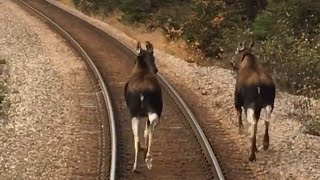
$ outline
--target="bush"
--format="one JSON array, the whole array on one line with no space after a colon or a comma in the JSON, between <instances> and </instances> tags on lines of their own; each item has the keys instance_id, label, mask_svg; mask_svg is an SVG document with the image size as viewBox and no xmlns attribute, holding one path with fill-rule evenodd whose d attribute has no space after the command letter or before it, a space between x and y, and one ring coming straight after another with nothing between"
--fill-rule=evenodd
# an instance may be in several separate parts
<instances>
[{"instance_id":1,"label":"bush","mask_svg":"<svg viewBox=\"0 0 320 180\"><path fill-rule=\"evenodd\" d=\"M302 1L298 0L291 0L287 2L285 10L288 17L291 28L294 30L295 35L300 36L303 34L307 34L311 36L311 37L315 35L319 34L318 27L319 29L320 17L320 1L316 0L306 0Z\"/></svg>"},{"instance_id":2,"label":"bush","mask_svg":"<svg viewBox=\"0 0 320 180\"><path fill-rule=\"evenodd\" d=\"M100 13L107 14L111 12L119 5L119 1L115 0L73 0L73 2L75 6L76 7L82 11L86 13Z\"/></svg>"},{"instance_id":3,"label":"bush","mask_svg":"<svg viewBox=\"0 0 320 180\"><path fill-rule=\"evenodd\" d=\"M159 25L163 31L166 35L167 39L170 40L178 39L182 37L182 35L186 28L186 23L188 20L189 15L191 12L191 8L189 4L176 2L176 3L168 5L167 4L168 7L163 8L159 9L158 13L155 15L155 19L159 24Z\"/></svg>"},{"instance_id":4,"label":"bush","mask_svg":"<svg viewBox=\"0 0 320 180\"><path fill-rule=\"evenodd\" d=\"M132 23L137 22L142 22L148 17L151 12L151 3L148 3L151 1L141 0L122 0L121 2L120 9L122 12L122 18L124 21Z\"/></svg>"},{"instance_id":5,"label":"bush","mask_svg":"<svg viewBox=\"0 0 320 180\"><path fill-rule=\"evenodd\" d=\"M294 94L305 95L311 97L320 97L320 84L319 63L320 59L319 44L319 31L320 19L313 14L320 14L320 9L317 7L319 3L312 0L304 1L303 3L296 0L289 0L286 2L278 2L272 1L266 12L259 14L253 24L253 33L257 39L264 40L261 48L257 50L263 62L274 74L279 87L285 89Z\"/></svg>"},{"instance_id":6,"label":"bush","mask_svg":"<svg viewBox=\"0 0 320 180\"><path fill-rule=\"evenodd\" d=\"M223 20L222 12L224 12L224 3L217 1L211 2L213 1L208 1L204 2L200 1L201 2L195 2L191 7L192 12L189 16L188 20L185 23L185 29L182 36L190 45L202 51L206 57L216 57L219 52L220 43L223 38L221 24Z\"/></svg>"},{"instance_id":7,"label":"bush","mask_svg":"<svg viewBox=\"0 0 320 180\"><path fill-rule=\"evenodd\" d=\"M288 0L284 1L278 0L232 0L217 0L213 1L205 0L105 0L74 0L76 6L92 11L100 11L99 9L113 10L117 8L122 11L122 19L127 22L133 23L138 22L151 22L162 28L169 40L182 38L192 47L201 51L207 58L213 58L218 56L220 46L227 52L234 51L235 46L241 41L257 40L256 52L263 64L266 64L269 70L273 74L278 85L283 90L287 90L292 93L316 97L320 97L320 31L320 0Z\"/></svg>"},{"instance_id":8,"label":"bush","mask_svg":"<svg viewBox=\"0 0 320 180\"><path fill-rule=\"evenodd\" d=\"M264 12L262 14L257 17L253 24L253 34L257 40L266 40L268 37L269 36L273 35L274 30L276 23L275 16L274 18L271 14Z\"/></svg>"}]
</instances>

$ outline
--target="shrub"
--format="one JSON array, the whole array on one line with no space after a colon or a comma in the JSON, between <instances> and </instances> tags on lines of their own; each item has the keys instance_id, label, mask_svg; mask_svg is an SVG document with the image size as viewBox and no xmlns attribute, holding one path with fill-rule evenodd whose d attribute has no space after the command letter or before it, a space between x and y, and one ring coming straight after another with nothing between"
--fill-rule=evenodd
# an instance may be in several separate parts
<instances>
[{"instance_id":1,"label":"shrub","mask_svg":"<svg viewBox=\"0 0 320 180\"><path fill-rule=\"evenodd\" d=\"M256 18L253 24L253 33L255 37L255 39L260 40L265 40L269 37L267 36L273 35L274 29L274 27L276 24L275 16L274 18L271 14L264 12Z\"/></svg>"},{"instance_id":2,"label":"shrub","mask_svg":"<svg viewBox=\"0 0 320 180\"><path fill-rule=\"evenodd\" d=\"M216 57L219 52L219 47L221 47L227 52L234 49L238 42L252 39L257 41L256 52L264 65L265 63L274 76L279 87L295 94L301 94L316 97L320 97L320 56L320 0L288 0L284 1L280 0L236 0L217 0L213 1L205 0L122 0L74 0L76 6L93 11L99 11L99 9L105 9L112 10L118 7L122 12L122 19L127 22L133 23L138 22L150 22L155 23L157 27L160 26L168 39L173 39L182 38L192 47L203 52L206 57Z\"/></svg>"},{"instance_id":3,"label":"shrub","mask_svg":"<svg viewBox=\"0 0 320 180\"><path fill-rule=\"evenodd\" d=\"M298 0L291 0L286 3L286 8L285 8L287 16L288 16L289 23L291 27L294 31L295 35L300 36L303 34L307 34L311 36L313 36L319 33L319 31L317 31L319 27L320 19L320 1L316 0L306 0L302 1Z\"/></svg>"},{"instance_id":4,"label":"shrub","mask_svg":"<svg viewBox=\"0 0 320 180\"><path fill-rule=\"evenodd\" d=\"M203 2L201 1L199 2L195 2L192 6L192 12L189 16L188 21L186 21L185 29L182 35L185 40L192 46L202 51L206 57L213 57L217 56L219 52L217 51L220 46L220 42L223 38L222 35L222 31L221 24L223 20L222 12L224 11L224 3L220 3L219 1L207 1Z\"/></svg>"},{"instance_id":5,"label":"shrub","mask_svg":"<svg viewBox=\"0 0 320 180\"><path fill-rule=\"evenodd\" d=\"M320 9L316 8L318 3L313 0L304 1L303 3L296 0L289 0L285 2L281 2L271 1L268 12L260 13L253 24L253 33L257 39L264 40L261 48L257 50L262 60L269 68L269 70L274 72L275 78L279 86L283 89L285 89L294 94L305 95L311 97L320 97L320 78L319 69L320 53L318 47L320 18L313 15L320 13ZM301 22L302 17L306 23Z\"/></svg>"},{"instance_id":6,"label":"shrub","mask_svg":"<svg viewBox=\"0 0 320 180\"><path fill-rule=\"evenodd\" d=\"M131 23L138 22L142 22L148 17L151 12L151 3L148 3L151 1L141 0L121 0L120 10L122 11L122 19L127 22Z\"/></svg>"},{"instance_id":7,"label":"shrub","mask_svg":"<svg viewBox=\"0 0 320 180\"><path fill-rule=\"evenodd\" d=\"M73 0L74 5L79 9L84 12L87 13L100 13L107 14L111 12L119 5L119 1L115 0Z\"/></svg>"}]
</instances>

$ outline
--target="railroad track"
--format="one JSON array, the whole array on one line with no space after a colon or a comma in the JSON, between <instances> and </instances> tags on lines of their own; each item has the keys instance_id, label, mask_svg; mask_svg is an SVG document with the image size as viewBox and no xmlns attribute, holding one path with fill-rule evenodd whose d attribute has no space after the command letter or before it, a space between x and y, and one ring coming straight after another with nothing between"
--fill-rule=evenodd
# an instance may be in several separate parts
<instances>
[{"instance_id":1,"label":"railroad track","mask_svg":"<svg viewBox=\"0 0 320 180\"><path fill-rule=\"evenodd\" d=\"M108 119L101 123L99 146L100 144L100 153L96 155L99 160L98 167L96 174L98 179L192 179L225 179L211 147L201 128L190 110L182 99L170 84L158 73L157 77L164 91L164 111L158 127L155 131L153 152L154 160L154 168L150 171L140 165L139 170L144 172L132 174L130 171L133 163L133 138L129 116L127 112L123 97L123 88L133 67L136 54L131 50L98 28L53 5L46 1L40 0L18 0L18 4L39 16L65 38L78 52L86 62L90 68L96 79L102 94L100 101L104 104L103 108L107 111ZM109 148L106 144L111 144Z\"/></svg>"}]
</instances>

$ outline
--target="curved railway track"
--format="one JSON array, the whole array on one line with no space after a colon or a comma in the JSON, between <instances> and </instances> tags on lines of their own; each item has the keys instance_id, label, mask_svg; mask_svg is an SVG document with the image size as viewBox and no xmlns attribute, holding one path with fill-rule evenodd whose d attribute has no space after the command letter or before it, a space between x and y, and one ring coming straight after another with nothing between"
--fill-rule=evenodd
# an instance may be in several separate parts
<instances>
[{"instance_id":1,"label":"curved railway track","mask_svg":"<svg viewBox=\"0 0 320 180\"><path fill-rule=\"evenodd\" d=\"M109 121L106 120L101 123L100 153L96 155L99 162L98 169L96 173L99 179L191 179L224 179L222 172L215 156L207 139L192 113L182 99L170 84L158 73L157 77L161 84L164 91L164 111L158 127L155 131L153 152L154 160L154 168L150 171L140 163L139 170L144 172L132 174L130 171L133 163L133 139L130 120L126 108L123 97L123 87L134 64L135 53L98 28L45 1L39 0L19 0L19 5L31 11L39 16L65 38L78 52L90 67L97 80L103 98L99 100L104 102L104 108L107 112ZM111 144L111 147L106 147L106 144Z\"/></svg>"}]
</instances>

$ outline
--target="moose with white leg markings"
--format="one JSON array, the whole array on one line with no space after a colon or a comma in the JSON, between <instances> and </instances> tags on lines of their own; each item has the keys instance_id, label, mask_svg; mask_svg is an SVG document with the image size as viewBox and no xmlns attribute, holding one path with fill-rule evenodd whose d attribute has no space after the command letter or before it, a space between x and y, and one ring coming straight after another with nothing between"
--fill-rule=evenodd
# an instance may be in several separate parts
<instances>
[{"instance_id":1,"label":"moose with white leg markings","mask_svg":"<svg viewBox=\"0 0 320 180\"><path fill-rule=\"evenodd\" d=\"M163 104L162 95L162 91L159 83L155 75L158 71L158 70L155 64L155 58L153 54L153 45L147 41L146 44L146 50L142 49L140 41L137 44L137 50L138 54L133 71L128 82L126 83L124 91L125 100L132 120L132 128L134 137L135 157L132 172L135 172L137 168L139 151L141 148L139 141L138 130L139 123L141 118L147 117L145 130L144 132L146 152L145 157L145 162L149 170L152 166L151 149L153 132L155 128L159 121L162 112Z\"/></svg>"},{"instance_id":2,"label":"moose with white leg markings","mask_svg":"<svg viewBox=\"0 0 320 180\"><path fill-rule=\"evenodd\" d=\"M235 54L232 58L231 63L232 66L237 73L236 81L236 85L234 95L234 101L237 112L238 124L240 134L243 130L242 117L242 108L244 108L246 117L250 125L249 132L250 130L250 142L251 140L250 148L249 161L255 161L256 157L255 152L257 152L256 142L257 124L260 117L261 110L264 108L266 112L265 127L265 131L263 141L263 149L266 150L269 148L269 121L274 107L275 93L276 89L275 84L272 78L264 69L258 62L256 56L252 53L252 49L254 45L254 42L251 42L249 46L245 48L244 43L240 43L238 48L236 49Z\"/></svg>"}]
</instances>

